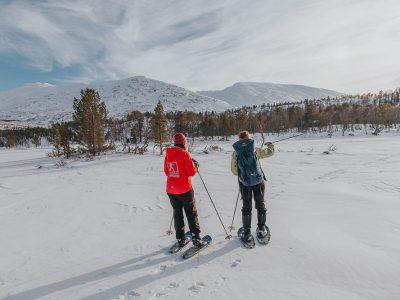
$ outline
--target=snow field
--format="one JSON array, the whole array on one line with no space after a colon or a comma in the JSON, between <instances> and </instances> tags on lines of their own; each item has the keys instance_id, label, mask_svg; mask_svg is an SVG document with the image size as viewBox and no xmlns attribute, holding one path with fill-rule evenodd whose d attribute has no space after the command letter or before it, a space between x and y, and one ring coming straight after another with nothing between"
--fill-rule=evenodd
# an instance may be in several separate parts
<instances>
[{"instance_id":1,"label":"snow field","mask_svg":"<svg viewBox=\"0 0 400 300\"><path fill-rule=\"evenodd\" d=\"M268 178L266 194L268 213L267 222L271 230L271 242L267 247L257 246L252 250L243 249L236 239L226 240L221 226L199 178L195 177L193 181L203 233L212 234L214 244L194 258L183 262L178 255L169 255L165 252L174 239L164 233L169 227L172 210L164 190L165 177L162 171L162 157L150 153L143 156L123 154L110 154L91 161L70 161L63 167L54 166L59 159L45 157L49 149L0 150L0 235L3 241L0 250L0 299L181 299L189 297L211 299L256 299L267 297L274 299L398 299L400 292L398 281L400 274L400 186L398 182L400 162L400 141L396 134L376 137L352 137L328 139L316 137L289 140L276 144L276 155L261 162ZM230 225L238 189L235 177L230 174L230 142L220 142L225 151L202 154L203 143L199 143L193 156L200 162L200 170L226 225ZM329 156L322 154L333 143L339 148ZM240 208L235 221L236 230L240 225ZM256 215L253 211L253 227L256 223Z\"/></svg>"}]
</instances>

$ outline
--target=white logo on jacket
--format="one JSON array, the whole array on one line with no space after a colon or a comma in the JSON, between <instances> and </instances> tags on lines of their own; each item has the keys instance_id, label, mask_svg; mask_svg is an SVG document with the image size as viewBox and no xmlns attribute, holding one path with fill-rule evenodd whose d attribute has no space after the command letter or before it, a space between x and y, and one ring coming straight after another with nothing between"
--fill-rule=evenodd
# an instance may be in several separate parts
<instances>
[{"instance_id":1,"label":"white logo on jacket","mask_svg":"<svg viewBox=\"0 0 400 300\"><path fill-rule=\"evenodd\" d=\"M180 177L178 166L177 162L170 162L168 163L169 177L178 178Z\"/></svg>"}]
</instances>

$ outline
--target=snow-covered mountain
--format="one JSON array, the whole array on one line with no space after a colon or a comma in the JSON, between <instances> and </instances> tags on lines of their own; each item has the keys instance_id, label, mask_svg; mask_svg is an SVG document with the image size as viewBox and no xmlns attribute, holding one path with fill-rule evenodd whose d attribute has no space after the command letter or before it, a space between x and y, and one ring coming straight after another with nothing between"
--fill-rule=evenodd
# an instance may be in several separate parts
<instances>
[{"instance_id":1,"label":"snow-covered mountain","mask_svg":"<svg viewBox=\"0 0 400 300\"><path fill-rule=\"evenodd\" d=\"M197 93L207 96L223 100L236 107L256 105L260 105L266 103L290 102L303 100L306 99L315 99L340 96L342 93L330 90L306 86L302 85L282 84L255 82L239 82L222 90L206 91L200 91Z\"/></svg>"},{"instance_id":2,"label":"snow-covered mountain","mask_svg":"<svg viewBox=\"0 0 400 300\"><path fill-rule=\"evenodd\" d=\"M72 115L73 97L79 97L81 89L88 87L96 89L99 93L102 99L106 104L111 116L120 116L132 110L148 111L152 111L159 100L163 103L165 110L169 111L180 110L203 111L209 110L222 111L232 107L224 101L216 99L196 93L174 85L140 76L130 78L121 80L100 82L91 84L72 84L61 86L56 86L44 83L38 83L26 85L22 87L0 93L0 119L36 122L47 122L70 119Z\"/></svg>"}]
</instances>

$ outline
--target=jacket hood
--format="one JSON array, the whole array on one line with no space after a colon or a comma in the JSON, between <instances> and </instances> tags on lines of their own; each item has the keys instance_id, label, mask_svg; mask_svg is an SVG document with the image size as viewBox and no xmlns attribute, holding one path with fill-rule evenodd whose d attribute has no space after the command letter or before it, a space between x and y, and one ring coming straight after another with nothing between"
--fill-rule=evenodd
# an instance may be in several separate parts
<instances>
[{"instance_id":1,"label":"jacket hood","mask_svg":"<svg viewBox=\"0 0 400 300\"><path fill-rule=\"evenodd\" d=\"M175 146L172 147L168 147L166 150L166 154L169 155L174 155L178 153L181 153L183 151L187 151L179 147Z\"/></svg>"}]
</instances>

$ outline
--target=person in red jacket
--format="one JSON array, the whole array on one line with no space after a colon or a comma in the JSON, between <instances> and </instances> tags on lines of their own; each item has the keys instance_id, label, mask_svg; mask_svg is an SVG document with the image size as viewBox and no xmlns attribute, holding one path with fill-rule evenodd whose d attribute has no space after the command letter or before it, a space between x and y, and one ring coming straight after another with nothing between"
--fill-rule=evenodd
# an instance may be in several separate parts
<instances>
[{"instance_id":1,"label":"person in red jacket","mask_svg":"<svg viewBox=\"0 0 400 300\"><path fill-rule=\"evenodd\" d=\"M177 240L180 245L185 245L187 242L185 235L185 227L183 211L184 209L190 230L192 234L192 239L194 246L201 246L200 228L193 190L190 177L194 176L197 172L198 164L196 160L192 159L190 154L186 149L187 142L185 135L181 133L178 133L173 136L174 146L166 148L166 154L164 162L164 171L167 177L166 190L173 208L174 224Z\"/></svg>"}]
</instances>

